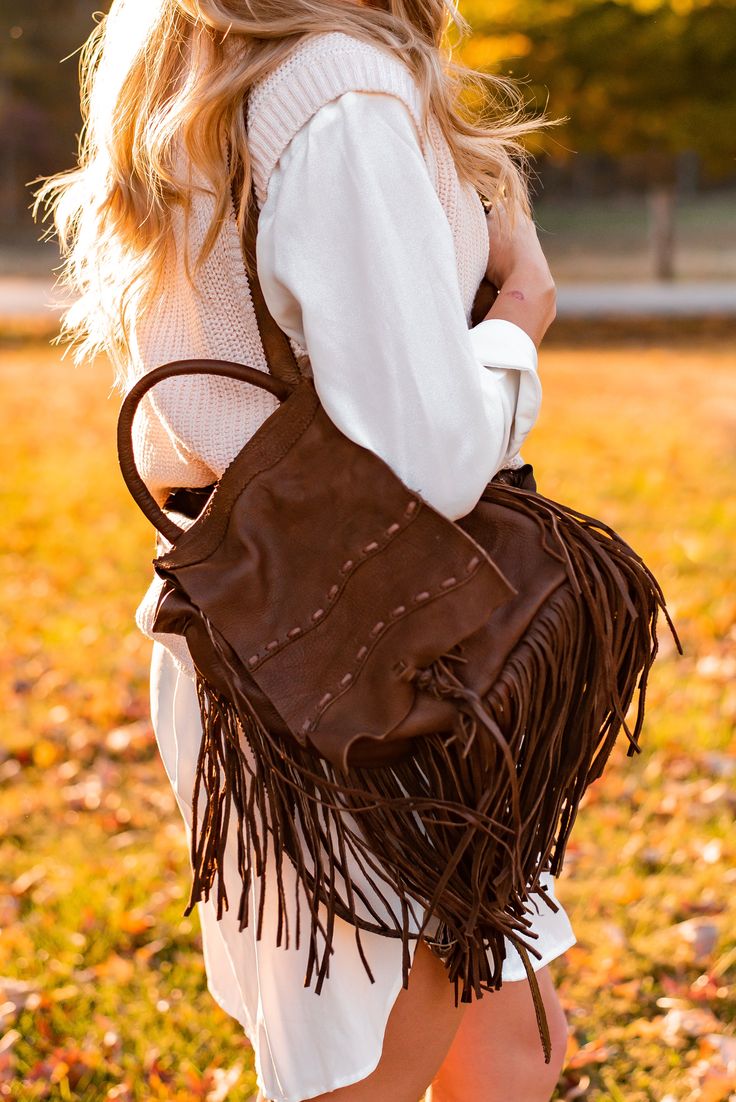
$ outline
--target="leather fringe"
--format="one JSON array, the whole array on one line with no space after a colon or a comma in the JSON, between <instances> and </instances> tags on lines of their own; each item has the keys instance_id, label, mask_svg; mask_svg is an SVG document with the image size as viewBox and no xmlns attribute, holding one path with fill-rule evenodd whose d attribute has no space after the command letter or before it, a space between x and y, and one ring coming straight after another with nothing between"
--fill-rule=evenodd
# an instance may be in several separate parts
<instances>
[{"instance_id":1,"label":"leather fringe","mask_svg":"<svg viewBox=\"0 0 736 1102\"><path fill-rule=\"evenodd\" d=\"M495 877L503 894L512 844L489 812L497 790L488 771L477 769L481 756L469 754L461 763L452 743L438 734L428 737L412 758L390 766L351 770L345 775L296 743L276 741L254 715L241 716L229 701L198 677L197 688L203 731L194 784L191 841L192 885L185 916L216 887L217 918L230 906L224 876L225 850L232 816L237 838L237 866L242 885L237 912L240 930L249 925L250 894L255 877L260 883L256 938L262 937L267 847L273 846L278 906L276 944L288 947L291 937L282 870L285 857L293 864L299 888L307 901L309 951L305 983L319 993L328 974L336 915L353 925L365 972L373 979L360 939L360 930L402 939L402 983L408 985L410 965L409 942L422 936L443 961L460 1002L500 987L506 935L517 947L529 975L546 1061L550 1060L550 1042L543 1004L526 951L541 955L523 940L531 922L521 899L505 899L489 881ZM380 915L369 896L350 877L352 862L382 904ZM396 893L397 904L385 897L387 882ZM437 920L436 933L426 931L432 918ZM202 791L205 796L203 817L199 817ZM416 918L418 908L426 909L422 922ZM297 948L304 933L294 930Z\"/></svg>"},{"instance_id":2,"label":"leather fringe","mask_svg":"<svg viewBox=\"0 0 736 1102\"><path fill-rule=\"evenodd\" d=\"M506 937L518 950L528 975L546 1063L551 1059L549 1029L529 952L538 958L526 903L535 892L556 908L538 882L543 870L558 875L582 795L589 784L601 775L620 729L628 735L628 756L639 750L647 676L657 651L656 616L661 607L681 650L659 586L641 559L611 530L599 522L533 493L501 486L492 491L535 517L547 535L550 552L565 562L570 584L554 592L510 656L491 691L481 698L464 683L462 644L414 675L418 689L457 703L455 731L415 739L410 757L389 765L341 771L295 740L274 736L237 690L225 698L198 673L197 688L203 732L194 785L191 855L193 882L185 915L217 885L217 918L229 906L223 872L230 817L235 815L238 871L243 885L237 909L240 929L247 927L253 878L261 885L255 937L262 936L266 859L272 845L278 903L277 946L291 939L283 875L283 859L290 860L307 903L309 951L305 984L319 993L327 978L336 916L352 924L365 970L373 978L359 937L362 930L402 939L403 985L408 986L411 940L422 936L443 963L460 1002L500 988ZM380 901L382 914L350 875L351 864ZM227 648L208 622L211 639L227 668ZM638 689L639 697L633 728L625 717ZM204 790L205 814L199 823L199 798ZM385 898L389 884L399 903Z\"/></svg>"}]
</instances>

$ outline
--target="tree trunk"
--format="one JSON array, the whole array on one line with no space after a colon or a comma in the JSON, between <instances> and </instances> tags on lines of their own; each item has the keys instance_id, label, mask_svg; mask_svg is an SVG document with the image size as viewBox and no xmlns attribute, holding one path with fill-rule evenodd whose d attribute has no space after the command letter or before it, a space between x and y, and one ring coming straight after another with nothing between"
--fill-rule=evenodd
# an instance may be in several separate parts
<instances>
[{"instance_id":1,"label":"tree trunk","mask_svg":"<svg viewBox=\"0 0 736 1102\"><path fill-rule=\"evenodd\" d=\"M649 194L650 237L653 254L655 277L660 280L672 280L675 275L674 255L675 251L675 186L659 184L653 187Z\"/></svg>"}]
</instances>

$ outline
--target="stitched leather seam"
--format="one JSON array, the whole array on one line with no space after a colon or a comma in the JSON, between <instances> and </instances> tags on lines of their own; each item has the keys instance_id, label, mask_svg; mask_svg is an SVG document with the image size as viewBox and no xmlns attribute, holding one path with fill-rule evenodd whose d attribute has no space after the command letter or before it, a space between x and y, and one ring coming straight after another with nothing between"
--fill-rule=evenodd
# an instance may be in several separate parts
<instances>
[{"instance_id":1,"label":"stitched leather seam","mask_svg":"<svg viewBox=\"0 0 736 1102\"><path fill-rule=\"evenodd\" d=\"M341 689L333 693L328 701L322 707L318 706L309 719L303 723L300 734L304 735L314 732L319 722L330 707L350 690L355 684L366 664L368 658L378 643L386 634L388 630L415 613L418 607L423 608L435 603L439 599L462 588L474 579L483 560L478 556L478 561L474 568L463 578L454 585L445 587L440 583L438 590L420 605L409 608L399 617L387 616L383 628L367 646L366 650L361 659L342 675L351 673L351 681Z\"/></svg>"},{"instance_id":2,"label":"stitched leather seam","mask_svg":"<svg viewBox=\"0 0 736 1102\"><path fill-rule=\"evenodd\" d=\"M393 540L408 529L421 513L423 504L416 500L416 506L404 525L387 535L382 543L374 542L376 546L366 553L365 549L354 557L352 568L342 574L342 581L337 583L338 589L331 598L329 595L334 586L328 591L325 603L329 606L318 619L300 628L299 634L290 638L288 633L285 639L264 644L267 652L250 656L246 662L246 666L254 674L266 660L272 658L298 639L300 640L325 622L331 613L337 602L339 596L349 581L362 566L388 547ZM273 646L274 642L278 642L278 646ZM290 630L295 631L296 626ZM256 662L251 660L257 658Z\"/></svg>"}]
</instances>

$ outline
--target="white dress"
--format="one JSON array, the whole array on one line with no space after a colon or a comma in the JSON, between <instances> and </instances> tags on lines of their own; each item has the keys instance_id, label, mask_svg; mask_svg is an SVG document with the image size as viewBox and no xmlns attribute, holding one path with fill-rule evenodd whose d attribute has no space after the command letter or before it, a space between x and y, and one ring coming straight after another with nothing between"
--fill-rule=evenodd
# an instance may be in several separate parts
<instances>
[{"instance_id":1,"label":"white dress","mask_svg":"<svg viewBox=\"0 0 736 1102\"><path fill-rule=\"evenodd\" d=\"M428 179L407 109L394 97L349 92L321 108L293 139L274 172L258 226L258 268L267 304L281 326L309 351L316 386L325 407L344 432L381 455L403 479L446 515L455 518L471 510L486 482L499 467L520 462L519 448L537 416L541 394L534 343L519 327L502 320L484 321L469 332L461 303L449 225ZM260 1090L276 1102L298 1102L364 1079L379 1063L388 1015L402 984L401 942L374 934L360 935L375 981L371 983L359 958L353 928L337 918L330 974L319 995L304 986L308 945L275 946L276 900L266 892L263 938L254 937L259 893L251 892L251 922L240 932L234 906L217 921L215 898L198 903L208 989L218 1004L241 1024L253 1047ZM158 746L190 839L193 783L201 732L195 685L160 642L155 641L151 667L151 715ZM541 959L529 958L537 970L576 941L564 908L553 911L540 897L532 925ZM225 879L230 900L239 898L234 837L227 842ZM522 960L508 941L503 982L526 980ZM289 865L284 870L287 900L296 898ZM542 882L554 901L554 880L548 874Z\"/></svg>"}]
</instances>

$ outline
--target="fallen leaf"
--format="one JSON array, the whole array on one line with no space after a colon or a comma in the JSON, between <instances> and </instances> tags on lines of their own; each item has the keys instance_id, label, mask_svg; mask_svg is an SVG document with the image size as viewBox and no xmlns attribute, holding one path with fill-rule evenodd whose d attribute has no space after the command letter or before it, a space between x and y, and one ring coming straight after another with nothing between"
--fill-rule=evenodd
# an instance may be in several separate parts
<instances>
[{"instance_id":1,"label":"fallen leaf","mask_svg":"<svg viewBox=\"0 0 736 1102\"><path fill-rule=\"evenodd\" d=\"M571 1068L581 1068L593 1064L602 1064L606 1063L611 1059L612 1053L612 1049L599 1041L591 1041L579 1048L575 1053L567 1062L567 1066Z\"/></svg>"},{"instance_id":2,"label":"fallen leaf","mask_svg":"<svg viewBox=\"0 0 736 1102\"><path fill-rule=\"evenodd\" d=\"M730 1102L736 1089L736 1076L729 1073L713 1070L708 1072L699 1087L691 1096L693 1102Z\"/></svg>"},{"instance_id":3,"label":"fallen leaf","mask_svg":"<svg viewBox=\"0 0 736 1102\"><path fill-rule=\"evenodd\" d=\"M717 1052L725 1067L731 1072L736 1073L736 1037L731 1035L711 1034L707 1034L705 1039L713 1050Z\"/></svg>"},{"instance_id":4,"label":"fallen leaf","mask_svg":"<svg viewBox=\"0 0 736 1102\"><path fill-rule=\"evenodd\" d=\"M8 1052L17 1041L21 1039L21 1035L19 1031L15 1029L10 1029L0 1037L0 1054L4 1054Z\"/></svg>"},{"instance_id":5,"label":"fallen leaf","mask_svg":"<svg viewBox=\"0 0 736 1102\"><path fill-rule=\"evenodd\" d=\"M132 912L124 912L120 917L118 921L119 928L124 932L132 935L136 935L146 931L155 924L155 920L152 915Z\"/></svg>"},{"instance_id":6,"label":"fallen leaf","mask_svg":"<svg viewBox=\"0 0 736 1102\"><path fill-rule=\"evenodd\" d=\"M67 985L50 990L50 996L56 1003L77 996L79 992L79 988L73 984L67 984Z\"/></svg>"},{"instance_id":7,"label":"fallen leaf","mask_svg":"<svg viewBox=\"0 0 736 1102\"><path fill-rule=\"evenodd\" d=\"M218 1068L213 1070L212 1077L214 1084L213 1088L206 1094L206 1102L224 1102L231 1088L234 1087L242 1075L243 1069L242 1065L238 1063L229 1069L224 1069Z\"/></svg>"},{"instance_id":8,"label":"fallen leaf","mask_svg":"<svg viewBox=\"0 0 736 1102\"><path fill-rule=\"evenodd\" d=\"M6 977L0 977L0 1001L4 1004L10 1004L16 1011L24 1008L32 997L40 991L39 987L33 983Z\"/></svg>"},{"instance_id":9,"label":"fallen leaf","mask_svg":"<svg viewBox=\"0 0 736 1102\"><path fill-rule=\"evenodd\" d=\"M722 854L722 845L720 839L712 839L702 847L701 854L703 861L708 864L714 864L721 860Z\"/></svg>"},{"instance_id":10,"label":"fallen leaf","mask_svg":"<svg viewBox=\"0 0 736 1102\"><path fill-rule=\"evenodd\" d=\"M41 769L47 769L56 763L62 755L62 749L60 745L48 739L40 739L33 745L32 756L34 764Z\"/></svg>"},{"instance_id":11,"label":"fallen leaf","mask_svg":"<svg viewBox=\"0 0 736 1102\"><path fill-rule=\"evenodd\" d=\"M31 887L45 876L47 872L46 866L42 864L38 864L20 875L11 883L10 888L11 892L17 896L23 895Z\"/></svg>"},{"instance_id":12,"label":"fallen leaf","mask_svg":"<svg viewBox=\"0 0 736 1102\"><path fill-rule=\"evenodd\" d=\"M136 971L136 965L132 960L124 958L114 952L104 961L94 967L95 976L112 980L117 983L124 984L130 982Z\"/></svg>"},{"instance_id":13,"label":"fallen leaf","mask_svg":"<svg viewBox=\"0 0 736 1102\"><path fill-rule=\"evenodd\" d=\"M680 1009L676 1008L669 1011L663 1019L661 1035L663 1040L670 1044L676 1044L683 1038L689 1037L694 1038L722 1030L723 1026L711 1011L701 1008Z\"/></svg>"},{"instance_id":14,"label":"fallen leaf","mask_svg":"<svg viewBox=\"0 0 736 1102\"><path fill-rule=\"evenodd\" d=\"M719 929L714 923L696 919L689 919L678 924L673 928L685 942L692 946L694 957L700 959L710 956L716 947L719 935Z\"/></svg>"}]
</instances>

